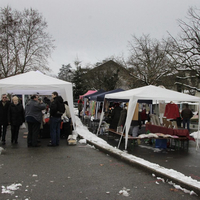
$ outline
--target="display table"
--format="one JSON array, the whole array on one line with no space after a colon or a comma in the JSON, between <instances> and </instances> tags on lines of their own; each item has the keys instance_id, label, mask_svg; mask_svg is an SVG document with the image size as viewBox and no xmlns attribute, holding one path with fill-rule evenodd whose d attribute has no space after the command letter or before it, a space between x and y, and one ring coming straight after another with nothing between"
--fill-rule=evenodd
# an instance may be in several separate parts
<instances>
[{"instance_id":1,"label":"display table","mask_svg":"<svg viewBox=\"0 0 200 200\"><path fill-rule=\"evenodd\" d=\"M161 133L170 135L174 135L173 130L174 129L170 128L154 125L148 124L146 124L146 131L150 131L152 133Z\"/></svg>"},{"instance_id":2,"label":"display table","mask_svg":"<svg viewBox=\"0 0 200 200\"><path fill-rule=\"evenodd\" d=\"M108 129L109 132L116 134L123 137L124 138L125 138L125 134L123 132L123 134L116 131L117 130L112 129ZM128 134L128 139L139 139L137 137L133 137L129 135Z\"/></svg>"},{"instance_id":3,"label":"display table","mask_svg":"<svg viewBox=\"0 0 200 200\"><path fill-rule=\"evenodd\" d=\"M189 131L186 129L176 129L168 128L160 126L153 125L149 124L146 124L146 131L150 131L150 132L155 134L159 136L158 137L157 139L155 136L148 134L142 134L137 137L133 137L129 135L128 136L128 140L132 140L132 147L133 145L134 147L136 139L140 144L140 140L151 139L155 142L155 147L158 148L167 148L167 140L170 140L170 145L172 145L179 149L182 148L184 149L185 147L185 141L187 150L189 146L189 140L193 140L195 139L189 136ZM109 133L112 133L116 135L121 136L124 138L125 138L125 134L124 133L120 133L113 129L108 129ZM163 134L167 136L165 138L163 135ZM161 134L162 132L162 136Z\"/></svg>"},{"instance_id":4,"label":"display table","mask_svg":"<svg viewBox=\"0 0 200 200\"><path fill-rule=\"evenodd\" d=\"M189 133L188 129L176 129L164 127L150 124L146 124L146 131L150 131L152 133L161 133L165 134L174 135L180 137L186 137L187 139L195 141L194 138L192 138L189 134Z\"/></svg>"}]
</instances>

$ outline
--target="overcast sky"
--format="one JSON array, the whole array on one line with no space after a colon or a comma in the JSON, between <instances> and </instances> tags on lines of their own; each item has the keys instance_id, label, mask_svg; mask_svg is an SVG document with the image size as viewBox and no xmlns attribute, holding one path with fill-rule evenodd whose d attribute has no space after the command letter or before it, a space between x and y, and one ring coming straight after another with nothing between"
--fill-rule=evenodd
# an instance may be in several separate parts
<instances>
[{"instance_id":1,"label":"overcast sky","mask_svg":"<svg viewBox=\"0 0 200 200\"><path fill-rule=\"evenodd\" d=\"M177 19L185 19L189 7L194 6L200 9L200 0L0 0L0 7L6 7L8 4L12 9L16 9L21 11L25 8L31 8L36 9L41 13L48 23L48 31L55 40L56 49L55 49L49 62L49 66L52 70L52 73L57 75L62 64L70 64L74 67L74 62L78 57L84 67L87 63L94 64L114 55L115 56L119 56L123 55L126 59L128 55L128 41L132 41L132 35L139 37L143 34L150 34L151 38L155 38L160 39L167 36L169 31L175 37L179 31Z\"/></svg>"}]
</instances>

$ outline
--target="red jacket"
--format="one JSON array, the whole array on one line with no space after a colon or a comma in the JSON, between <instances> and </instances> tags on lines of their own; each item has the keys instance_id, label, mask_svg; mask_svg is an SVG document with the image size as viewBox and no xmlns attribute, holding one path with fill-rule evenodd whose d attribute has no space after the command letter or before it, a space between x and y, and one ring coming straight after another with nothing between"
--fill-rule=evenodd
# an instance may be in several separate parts
<instances>
[{"instance_id":1,"label":"red jacket","mask_svg":"<svg viewBox=\"0 0 200 200\"><path fill-rule=\"evenodd\" d=\"M165 108L165 111L164 116L168 119L175 119L179 117L180 117L179 110L178 106L176 104L172 103L168 103Z\"/></svg>"}]
</instances>

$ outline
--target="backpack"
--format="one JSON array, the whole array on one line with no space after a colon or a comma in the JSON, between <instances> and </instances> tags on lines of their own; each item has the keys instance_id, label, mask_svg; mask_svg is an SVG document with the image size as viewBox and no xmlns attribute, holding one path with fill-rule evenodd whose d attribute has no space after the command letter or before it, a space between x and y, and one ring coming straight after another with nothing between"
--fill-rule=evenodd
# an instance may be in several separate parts
<instances>
[{"instance_id":1,"label":"backpack","mask_svg":"<svg viewBox=\"0 0 200 200\"><path fill-rule=\"evenodd\" d=\"M63 100L61 96L58 96L57 107L57 113L62 114L65 112L65 106L63 102Z\"/></svg>"}]
</instances>

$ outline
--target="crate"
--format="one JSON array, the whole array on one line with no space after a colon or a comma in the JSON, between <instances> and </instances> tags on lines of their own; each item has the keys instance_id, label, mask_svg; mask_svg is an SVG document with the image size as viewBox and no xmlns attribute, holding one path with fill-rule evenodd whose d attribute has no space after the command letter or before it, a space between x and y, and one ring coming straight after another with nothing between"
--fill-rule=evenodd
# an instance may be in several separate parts
<instances>
[{"instance_id":1,"label":"crate","mask_svg":"<svg viewBox=\"0 0 200 200\"><path fill-rule=\"evenodd\" d=\"M159 148L166 149L167 147L167 139L155 139L155 148Z\"/></svg>"}]
</instances>

